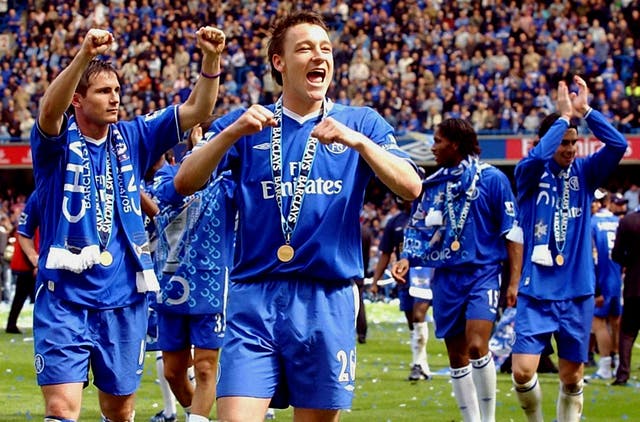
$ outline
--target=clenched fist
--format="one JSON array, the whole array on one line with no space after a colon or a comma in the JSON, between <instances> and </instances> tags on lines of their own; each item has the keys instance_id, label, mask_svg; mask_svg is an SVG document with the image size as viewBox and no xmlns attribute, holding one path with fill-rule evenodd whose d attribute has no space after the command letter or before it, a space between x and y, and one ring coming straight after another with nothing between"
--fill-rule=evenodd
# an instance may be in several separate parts
<instances>
[{"instance_id":1,"label":"clenched fist","mask_svg":"<svg viewBox=\"0 0 640 422\"><path fill-rule=\"evenodd\" d=\"M100 29L93 28L88 31L82 44L82 48L86 53L92 57L102 54L108 51L114 41L114 37L110 32Z\"/></svg>"},{"instance_id":2,"label":"clenched fist","mask_svg":"<svg viewBox=\"0 0 640 422\"><path fill-rule=\"evenodd\" d=\"M210 26L206 26L199 29L196 33L198 47L205 53L211 53L215 55L221 54L225 46L225 36L224 32L216 28Z\"/></svg>"}]
</instances>

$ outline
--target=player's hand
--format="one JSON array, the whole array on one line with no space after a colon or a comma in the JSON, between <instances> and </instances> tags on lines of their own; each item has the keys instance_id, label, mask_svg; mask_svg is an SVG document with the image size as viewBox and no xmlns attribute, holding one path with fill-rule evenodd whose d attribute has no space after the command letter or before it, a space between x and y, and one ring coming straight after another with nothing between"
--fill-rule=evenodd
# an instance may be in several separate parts
<instances>
[{"instance_id":1,"label":"player's hand","mask_svg":"<svg viewBox=\"0 0 640 422\"><path fill-rule=\"evenodd\" d=\"M201 28L196 32L197 42L197 46L206 54L220 55L223 51L225 47L225 36L224 32L214 27L206 26Z\"/></svg>"},{"instance_id":2,"label":"player's hand","mask_svg":"<svg viewBox=\"0 0 640 422\"><path fill-rule=\"evenodd\" d=\"M395 262L392 267L391 272L392 276L397 282L405 284L407 281L405 277L408 272L409 268L409 262L405 257Z\"/></svg>"},{"instance_id":3,"label":"player's hand","mask_svg":"<svg viewBox=\"0 0 640 422\"><path fill-rule=\"evenodd\" d=\"M595 297L595 307L601 308L599 307L601 307L605 304L605 300L603 296L601 295L599 295Z\"/></svg>"},{"instance_id":4,"label":"player's hand","mask_svg":"<svg viewBox=\"0 0 640 422\"><path fill-rule=\"evenodd\" d=\"M571 98L569 94L569 90L567 85L565 81L560 81L558 86L557 95L557 110L560 115L569 119L573 116L573 107Z\"/></svg>"},{"instance_id":5,"label":"player's hand","mask_svg":"<svg viewBox=\"0 0 640 422\"><path fill-rule=\"evenodd\" d=\"M312 131L311 136L315 137L323 144L339 143L353 148L362 142L363 135L349 128L331 117L327 117L320 122Z\"/></svg>"},{"instance_id":6,"label":"player's hand","mask_svg":"<svg viewBox=\"0 0 640 422\"><path fill-rule=\"evenodd\" d=\"M189 134L189 141L191 146L193 147L202 139L203 135L203 130L201 126L199 125L194 126Z\"/></svg>"},{"instance_id":7,"label":"player's hand","mask_svg":"<svg viewBox=\"0 0 640 422\"><path fill-rule=\"evenodd\" d=\"M373 281L371 287L370 286L370 291L373 295L377 295L379 289L378 288L377 281Z\"/></svg>"},{"instance_id":8,"label":"player's hand","mask_svg":"<svg viewBox=\"0 0 640 422\"><path fill-rule=\"evenodd\" d=\"M108 31L100 29L92 28L87 33L84 39L81 49L92 58L105 53L109 50L114 41L113 35Z\"/></svg>"},{"instance_id":9,"label":"player's hand","mask_svg":"<svg viewBox=\"0 0 640 422\"><path fill-rule=\"evenodd\" d=\"M576 75L574 78L574 82L578 87L578 93L570 93L574 116L582 118L589 108L588 101L589 94L589 90L586 83L582 77Z\"/></svg>"},{"instance_id":10,"label":"player's hand","mask_svg":"<svg viewBox=\"0 0 640 422\"><path fill-rule=\"evenodd\" d=\"M268 127L275 127L278 123L274 118L274 114L269 110L263 106L258 104L254 104L231 125L228 129L238 138L254 134L259 132Z\"/></svg>"}]
</instances>

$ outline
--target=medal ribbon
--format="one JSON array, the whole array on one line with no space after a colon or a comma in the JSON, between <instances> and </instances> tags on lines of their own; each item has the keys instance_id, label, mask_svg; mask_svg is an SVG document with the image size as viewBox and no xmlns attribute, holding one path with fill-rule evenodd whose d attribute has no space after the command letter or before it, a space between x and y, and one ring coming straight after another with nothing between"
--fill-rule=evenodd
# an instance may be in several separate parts
<instances>
[{"instance_id":1,"label":"medal ribbon","mask_svg":"<svg viewBox=\"0 0 640 422\"><path fill-rule=\"evenodd\" d=\"M561 179L562 189L562 194L561 201L556 202L556 206L554 212L554 222L553 227L557 250L561 256L566 245L565 244L568 226L569 212L569 178L570 168L566 171L561 171L559 175Z\"/></svg>"},{"instance_id":2,"label":"medal ribbon","mask_svg":"<svg viewBox=\"0 0 640 422\"><path fill-rule=\"evenodd\" d=\"M105 197L101 199L101 190L97 186L96 193L96 201L97 205L96 210L96 224L100 243L103 248L105 248L108 242L111 233L113 217L114 191L114 180L112 171L110 143L108 139L107 140L105 182L105 190L104 188Z\"/></svg>"},{"instance_id":3,"label":"medal ribbon","mask_svg":"<svg viewBox=\"0 0 640 422\"><path fill-rule=\"evenodd\" d=\"M300 171L294 186L294 191L289 209L289 214L285 217L284 213L282 189L282 129L283 125L282 100L282 96L275 104L274 118L277 123L276 127L272 128L271 139L271 159L272 173L274 184L275 197L280 213L282 231L287 245L290 244L291 238L299 217L302 204L305 194L305 190L307 182L314 160L318 142L317 138L309 136L305 148L301 162ZM323 100L322 109L322 119L326 118L327 110L326 100Z\"/></svg>"},{"instance_id":4,"label":"medal ribbon","mask_svg":"<svg viewBox=\"0 0 640 422\"><path fill-rule=\"evenodd\" d=\"M477 162L472 162L474 170L474 175L471 183L465 193L465 201L459 219L456 218L454 206L453 187L455 182L449 180L446 184L446 194L445 203L446 201L447 214L451 223L452 230L455 236L455 241L459 238L468 217L470 206L476 187L477 182L479 179L479 172L477 168Z\"/></svg>"}]
</instances>

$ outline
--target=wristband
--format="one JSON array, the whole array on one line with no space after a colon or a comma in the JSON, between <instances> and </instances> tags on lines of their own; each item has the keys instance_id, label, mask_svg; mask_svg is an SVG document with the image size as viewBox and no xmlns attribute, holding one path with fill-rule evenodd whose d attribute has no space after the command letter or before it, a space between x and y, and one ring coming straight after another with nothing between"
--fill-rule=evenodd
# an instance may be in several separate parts
<instances>
[{"instance_id":1,"label":"wristband","mask_svg":"<svg viewBox=\"0 0 640 422\"><path fill-rule=\"evenodd\" d=\"M222 70L221 70L214 74L210 74L203 71L200 72L200 75L205 78L210 79L215 79L220 77L222 73Z\"/></svg>"}]
</instances>

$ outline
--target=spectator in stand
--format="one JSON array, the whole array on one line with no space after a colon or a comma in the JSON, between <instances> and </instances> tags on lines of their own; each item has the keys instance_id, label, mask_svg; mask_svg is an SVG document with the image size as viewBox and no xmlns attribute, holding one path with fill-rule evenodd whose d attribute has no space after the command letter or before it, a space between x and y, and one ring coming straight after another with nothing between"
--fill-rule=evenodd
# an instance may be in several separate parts
<instances>
[{"instance_id":1,"label":"spectator in stand","mask_svg":"<svg viewBox=\"0 0 640 422\"><path fill-rule=\"evenodd\" d=\"M539 114L537 109L533 108L529 112L529 113L524 119L522 125L525 130L525 133L535 133L540 124L540 119Z\"/></svg>"},{"instance_id":2,"label":"spectator in stand","mask_svg":"<svg viewBox=\"0 0 640 422\"><path fill-rule=\"evenodd\" d=\"M623 133L630 133L634 127L636 122L636 114L637 112L632 105L630 99L623 97L620 104L620 108L618 109L616 118L615 119L616 123L616 127Z\"/></svg>"}]
</instances>

